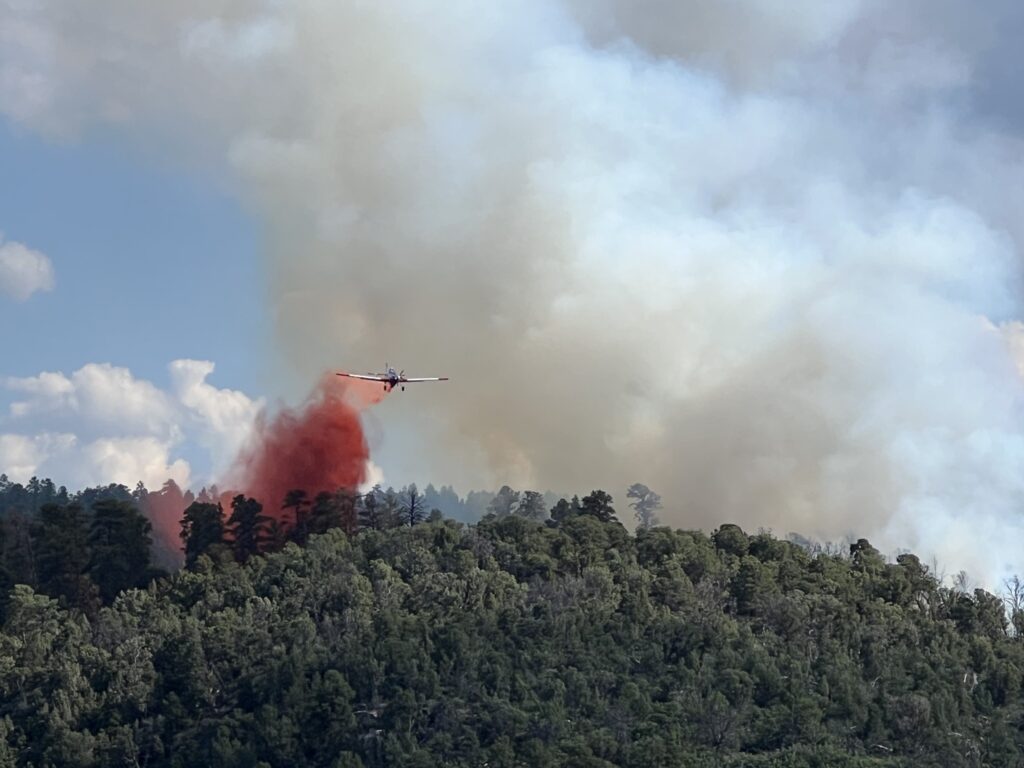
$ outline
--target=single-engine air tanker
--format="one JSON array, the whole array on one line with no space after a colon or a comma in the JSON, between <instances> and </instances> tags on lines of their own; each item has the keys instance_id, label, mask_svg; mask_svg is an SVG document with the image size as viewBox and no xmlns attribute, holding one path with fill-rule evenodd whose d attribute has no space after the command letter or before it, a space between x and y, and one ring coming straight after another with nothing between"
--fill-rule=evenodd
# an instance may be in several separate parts
<instances>
[{"instance_id":1,"label":"single-engine air tanker","mask_svg":"<svg viewBox=\"0 0 1024 768\"><path fill-rule=\"evenodd\" d=\"M357 374L342 372L336 374L340 376L382 383L385 391L390 391L397 385L401 385L401 389L405 391L405 384L410 383L437 381L447 381L448 377L409 378L404 375L404 371L398 371L386 364L386 373L364 374Z\"/></svg>"}]
</instances>

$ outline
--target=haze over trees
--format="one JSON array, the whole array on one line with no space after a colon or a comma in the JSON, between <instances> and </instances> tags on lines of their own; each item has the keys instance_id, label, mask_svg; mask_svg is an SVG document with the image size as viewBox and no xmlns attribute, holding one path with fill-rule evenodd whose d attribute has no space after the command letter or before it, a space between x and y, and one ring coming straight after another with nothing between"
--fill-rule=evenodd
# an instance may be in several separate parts
<instances>
[{"instance_id":1,"label":"haze over trees","mask_svg":"<svg viewBox=\"0 0 1024 768\"><path fill-rule=\"evenodd\" d=\"M636 482L627 491L627 497L632 500L629 504L634 510L638 526L644 529L648 529L658 524L657 510L661 508L661 497L645 485Z\"/></svg>"},{"instance_id":2,"label":"haze over trees","mask_svg":"<svg viewBox=\"0 0 1024 768\"><path fill-rule=\"evenodd\" d=\"M640 524L633 535L619 521L614 499L603 491L558 501L539 514L537 496L508 489L475 526L440 517L416 488L308 496L289 492L277 517L253 499L236 494L227 510L207 491L191 500L180 527L186 568L162 578L140 554L150 532L137 506L144 496L118 489L74 495L39 483L32 490L0 480L3 622L0 632L0 765L25 766L394 766L836 766L1019 766L1024 745L1024 586L1010 582L1005 601L982 590L942 585L912 553L889 562L863 538L838 552L724 524L709 534ZM633 511L657 495L633 485L627 496Z\"/></svg>"}]
</instances>

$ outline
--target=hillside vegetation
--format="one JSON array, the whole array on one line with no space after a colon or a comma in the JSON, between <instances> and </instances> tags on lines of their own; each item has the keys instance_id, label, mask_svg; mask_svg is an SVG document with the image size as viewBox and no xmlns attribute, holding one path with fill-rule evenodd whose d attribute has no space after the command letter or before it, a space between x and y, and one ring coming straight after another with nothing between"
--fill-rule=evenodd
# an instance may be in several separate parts
<instances>
[{"instance_id":1,"label":"hillside vegetation","mask_svg":"<svg viewBox=\"0 0 1024 768\"><path fill-rule=\"evenodd\" d=\"M475 526L439 519L350 534L338 526L272 553L237 559L222 545L194 555L189 568L118 595L110 605L84 611L20 585L12 589L0 638L0 766L633 766L1020 766L1024 644L1013 629L1021 614L993 595L941 587L912 554L889 564L863 539L844 554L827 554L725 524L712 534L655 527L629 534L607 504L562 504L557 520L537 521L514 514L491 515Z\"/></svg>"}]
</instances>

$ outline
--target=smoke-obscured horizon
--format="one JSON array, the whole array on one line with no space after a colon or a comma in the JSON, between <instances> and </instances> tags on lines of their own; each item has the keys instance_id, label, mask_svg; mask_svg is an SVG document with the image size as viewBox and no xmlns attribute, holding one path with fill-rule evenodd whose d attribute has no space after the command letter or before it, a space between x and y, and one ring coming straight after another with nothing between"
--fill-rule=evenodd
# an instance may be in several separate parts
<instances>
[{"instance_id":1,"label":"smoke-obscured horizon","mask_svg":"<svg viewBox=\"0 0 1024 768\"><path fill-rule=\"evenodd\" d=\"M888 548L913 548L994 578L1023 564L1011 543L1024 531L1024 393L1021 376L1022 119L1014 87L1021 13L1014 4L837 2L563 0L499 5L338 2L187 2L156 6L105 0L82 6L1 0L0 110L20 124L64 139L99 127L116 130L174 162L217 164L265 225L273 307L281 359L309 381L329 365L367 368L388 359L415 374L452 376L449 384L389 401L390 418L424 448L414 459L424 476L466 487L525 487L571 491L644 482L663 495L671 524L709 527L728 520L833 540L857 532Z\"/></svg>"}]
</instances>

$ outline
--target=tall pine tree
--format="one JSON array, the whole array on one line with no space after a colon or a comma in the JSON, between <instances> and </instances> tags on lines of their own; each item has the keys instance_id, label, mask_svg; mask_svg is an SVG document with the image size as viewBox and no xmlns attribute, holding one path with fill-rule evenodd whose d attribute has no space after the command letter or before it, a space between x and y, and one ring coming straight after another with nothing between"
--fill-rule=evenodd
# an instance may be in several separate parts
<instances>
[{"instance_id":1,"label":"tall pine tree","mask_svg":"<svg viewBox=\"0 0 1024 768\"><path fill-rule=\"evenodd\" d=\"M59 598L63 604L90 611L97 607L98 591L88 574L90 563L89 530L84 510L77 502L66 506L54 504L45 504L40 511L32 532L39 590L50 596Z\"/></svg>"},{"instance_id":2,"label":"tall pine tree","mask_svg":"<svg viewBox=\"0 0 1024 768\"><path fill-rule=\"evenodd\" d=\"M182 520L181 535L185 557L186 567L192 566L199 556L224 543L224 532L223 507L218 503L202 502L196 501L185 510Z\"/></svg>"},{"instance_id":3,"label":"tall pine tree","mask_svg":"<svg viewBox=\"0 0 1024 768\"><path fill-rule=\"evenodd\" d=\"M89 571L105 602L111 602L122 590L144 586L155 574L151 562L151 523L135 507L131 502L108 498L97 502L93 506L93 517L89 534L89 544L91 551Z\"/></svg>"},{"instance_id":4,"label":"tall pine tree","mask_svg":"<svg viewBox=\"0 0 1024 768\"><path fill-rule=\"evenodd\" d=\"M254 499L248 498L243 495L236 495L231 503L232 513L228 520L228 529L232 540L231 546L237 560L244 561L263 550L267 540L267 525L270 519L262 514L262 505Z\"/></svg>"}]
</instances>

